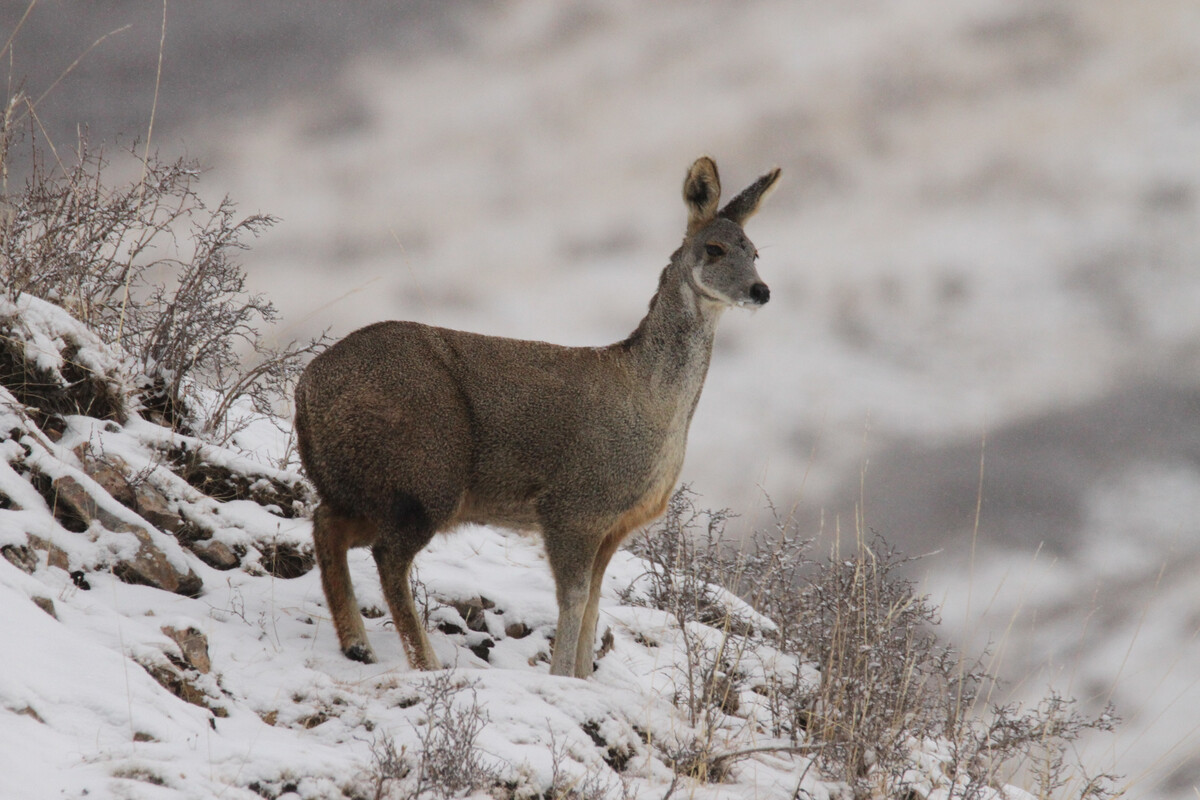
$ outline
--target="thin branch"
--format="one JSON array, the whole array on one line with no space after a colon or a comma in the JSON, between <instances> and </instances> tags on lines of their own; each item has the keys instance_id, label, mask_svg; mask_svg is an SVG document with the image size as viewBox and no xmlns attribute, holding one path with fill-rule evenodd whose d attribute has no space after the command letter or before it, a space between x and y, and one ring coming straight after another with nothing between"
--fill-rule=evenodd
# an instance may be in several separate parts
<instances>
[{"instance_id":1,"label":"thin branch","mask_svg":"<svg viewBox=\"0 0 1200 800\"><path fill-rule=\"evenodd\" d=\"M786 745L754 747L731 752L714 755L710 760L713 765L724 765L728 762L755 754L764 753L780 752L792 754L801 754L823 750L827 746L823 743L810 743L801 745Z\"/></svg>"}]
</instances>

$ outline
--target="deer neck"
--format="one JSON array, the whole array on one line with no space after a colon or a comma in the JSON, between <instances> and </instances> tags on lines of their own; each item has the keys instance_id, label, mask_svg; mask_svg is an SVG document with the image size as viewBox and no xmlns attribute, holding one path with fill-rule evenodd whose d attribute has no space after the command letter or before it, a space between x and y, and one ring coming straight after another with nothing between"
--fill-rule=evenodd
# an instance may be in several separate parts
<instances>
[{"instance_id":1,"label":"deer neck","mask_svg":"<svg viewBox=\"0 0 1200 800\"><path fill-rule=\"evenodd\" d=\"M702 387L708 369L716 327L726 305L709 299L696 284L688 269L680 263L678 253L663 273L647 314L633 334L623 343L637 371L655 392L674 392L688 408L689 416Z\"/></svg>"}]
</instances>

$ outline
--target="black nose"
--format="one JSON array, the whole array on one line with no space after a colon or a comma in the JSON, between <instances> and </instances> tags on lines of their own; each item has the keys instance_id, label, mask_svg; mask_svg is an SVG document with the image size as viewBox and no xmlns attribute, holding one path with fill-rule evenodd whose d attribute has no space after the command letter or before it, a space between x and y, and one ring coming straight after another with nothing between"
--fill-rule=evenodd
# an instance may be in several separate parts
<instances>
[{"instance_id":1,"label":"black nose","mask_svg":"<svg viewBox=\"0 0 1200 800\"><path fill-rule=\"evenodd\" d=\"M770 298L770 291L768 286L764 283L758 282L751 286L749 294L752 300L758 305L762 305L768 302Z\"/></svg>"}]
</instances>

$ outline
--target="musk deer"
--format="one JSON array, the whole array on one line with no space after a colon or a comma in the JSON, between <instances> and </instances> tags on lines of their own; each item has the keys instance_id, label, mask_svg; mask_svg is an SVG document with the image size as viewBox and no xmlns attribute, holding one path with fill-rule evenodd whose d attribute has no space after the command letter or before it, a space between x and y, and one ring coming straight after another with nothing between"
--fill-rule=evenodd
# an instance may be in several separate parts
<instances>
[{"instance_id":1,"label":"musk deer","mask_svg":"<svg viewBox=\"0 0 1200 800\"><path fill-rule=\"evenodd\" d=\"M626 535L663 513L681 470L688 430L709 365L716 324L727 306L758 307L769 301L769 290L756 271L757 252L741 228L779 178L779 169L767 172L718 212L720 186L715 162L704 156L691 165L682 190L688 213L685 239L664 270L646 316L628 339L606 347L569 347L481 335L402 321L380 322L355 331L314 359L297 384L295 421L301 460L322 502L315 513L314 542L323 588L344 655L369 664L375 660L353 592L346 555L350 547L371 546L387 602L413 668L440 668L413 601L408 577L413 559L435 534L465 522L540 529L556 585L558 616L550 673L583 677L591 675L602 578L611 557Z\"/></svg>"}]
</instances>

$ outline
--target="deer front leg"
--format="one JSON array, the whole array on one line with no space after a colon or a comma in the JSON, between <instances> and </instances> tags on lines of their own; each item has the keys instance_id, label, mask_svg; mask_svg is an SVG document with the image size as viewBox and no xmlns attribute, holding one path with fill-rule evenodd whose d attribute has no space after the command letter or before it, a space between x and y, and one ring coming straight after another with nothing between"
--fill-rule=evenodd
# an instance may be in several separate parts
<instances>
[{"instance_id":1,"label":"deer front leg","mask_svg":"<svg viewBox=\"0 0 1200 800\"><path fill-rule=\"evenodd\" d=\"M589 593L584 613L575 661L575 677L588 678L593 673L593 658L598 622L598 606L603 583L603 578L608 565L625 536L610 534L604 541L596 554L591 571Z\"/></svg>"},{"instance_id":2,"label":"deer front leg","mask_svg":"<svg viewBox=\"0 0 1200 800\"><path fill-rule=\"evenodd\" d=\"M576 655L581 639L582 626L589 588L585 586L572 585L558 591L559 612L550 670L551 675L582 677L576 668Z\"/></svg>"},{"instance_id":3,"label":"deer front leg","mask_svg":"<svg viewBox=\"0 0 1200 800\"><path fill-rule=\"evenodd\" d=\"M550 669L551 675L584 677L577 666L577 653L581 646L581 636L584 632L584 618L591 591L591 579L598 546L596 537L580 534L571 534L558 529L545 527L545 541L548 558L555 580L559 613ZM588 664L590 674L590 653Z\"/></svg>"}]
</instances>

